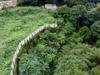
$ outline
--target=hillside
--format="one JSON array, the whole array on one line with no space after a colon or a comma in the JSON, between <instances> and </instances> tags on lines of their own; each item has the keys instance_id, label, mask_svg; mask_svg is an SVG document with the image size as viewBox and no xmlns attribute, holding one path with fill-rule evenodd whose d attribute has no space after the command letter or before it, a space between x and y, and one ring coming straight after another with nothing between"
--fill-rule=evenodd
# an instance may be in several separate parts
<instances>
[{"instance_id":1,"label":"hillside","mask_svg":"<svg viewBox=\"0 0 100 75\"><path fill-rule=\"evenodd\" d=\"M30 34L30 32L34 31L37 27L42 25L46 23L52 23L54 22L54 18L43 8L39 7L15 7L17 8L12 8L0 11L0 75L9 75L10 73L9 74L10 70L10 65L12 58L14 52L19 42L23 39L29 34Z\"/></svg>"},{"instance_id":2,"label":"hillside","mask_svg":"<svg viewBox=\"0 0 100 75\"><path fill-rule=\"evenodd\" d=\"M0 75L52 75L100 75L100 5L99 0L20 0L21 4L19 3L20 6L16 6L15 8L4 8L4 9L0 11L0 63ZM44 6L49 5L52 7L52 5L57 5L56 9L45 9ZM53 3L53 4L44 4L46 3ZM27 6L30 5L32 6Z\"/></svg>"}]
</instances>

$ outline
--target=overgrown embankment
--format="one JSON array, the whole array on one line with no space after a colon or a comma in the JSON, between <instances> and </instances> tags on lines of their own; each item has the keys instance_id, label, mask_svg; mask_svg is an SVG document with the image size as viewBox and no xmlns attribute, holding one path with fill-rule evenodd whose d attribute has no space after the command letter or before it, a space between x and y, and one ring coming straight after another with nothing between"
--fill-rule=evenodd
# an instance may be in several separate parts
<instances>
[{"instance_id":1,"label":"overgrown embankment","mask_svg":"<svg viewBox=\"0 0 100 75\"><path fill-rule=\"evenodd\" d=\"M38 7L15 7L17 8L13 8L0 11L0 60L1 58L0 65L0 74L3 75L9 75L10 73L10 66L13 53L14 53L17 46L21 39L22 39L27 36L30 32L35 31L33 30L37 28L37 27L46 23L52 23L54 22L54 18L52 17L51 16L44 8Z\"/></svg>"}]
</instances>

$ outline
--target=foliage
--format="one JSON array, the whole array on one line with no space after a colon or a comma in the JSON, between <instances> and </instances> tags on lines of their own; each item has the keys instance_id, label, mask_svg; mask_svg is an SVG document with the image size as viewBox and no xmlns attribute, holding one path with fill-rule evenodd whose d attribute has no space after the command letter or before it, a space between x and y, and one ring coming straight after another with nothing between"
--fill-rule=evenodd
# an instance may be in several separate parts
<instances>
[{"instance_id":1,"label":"foliage","mask_svg":"<svg viewBox=\"0 0 100 75\"><path fill-rule=\"evenodd\" d=\"M44 9L41 9L41 7L17 7L15 8L10 8L5 10L1 10L0 13L0 60L1 58L0 65L0 71L2 71L2 75L9 75L10 73L10 66L12 59L13 53L14 53L19 42L28 35L31 33L29 32L32 32L37 28L40 26L45 24L46 23L52 23L56 20ZM8 61L9 59L9 63Z\"/></svg>"},{"instance_id":2,"label":"foliage","mask_svg":"<svg viewBox=\"0 0 100 75\"><path fill-rule=\"evenodd\" d=\"M55 12L55 17L57 17L61 18L61 17L65 19L68 17L70 12L70 8L65 5L63 6L62 6L58 8L56 14Z\"/></svg>"},{"instance_id":3,"label":"foliage","mask_svg":"<svg viewBox=\"0 0 100 75\"><path fill-rule=\"evenodd\" d=\"M100 38L100 21L96 21L92 26L91 24L91 29L93 36L98 37L96 38Z\"/></svg>"},{"instance_id":4,"label":"foliage","mask_svg":"<svg viewBox=\"0 0 100 75\"><path fill-rule=\"evenodd\" d=\"M58 27L54 29L47 29L43 31L32 40L32 42L31 49L24 49L19 57L20 60L18 65L19 73L21 75L98 75L100 74L99 70L100 60L100 33L100 15L99 17L100 11L100 4L92 3L85 3L90 1L88 0L65 0L65 5L59 6L57 10L51 10L47 11L47 10L40 7L19 7L2 10L0 12L0 60L1 58L0 65L0 74L4 75L8 75L10 71L10 67L12 55L21 39L20 38L25 37L31 32L39 26L44 24L45 23L53 23L57 20ZM21 1L25 1L26 3L35 5L39 4L43 4L46 2L42 0L19 0ZM60 0L47 0L47 2L53 3L62 1ZM35 44L34 42L35 39Z\"/></svg>"},{"instance_id":5,"label":"foliage","mask_svg":"<svg viewBox=\"0 0 100 75\"><path fill-rule=\"evenodd\" d=\"M81 22L86 19L85 17L86 11L86 7L83 5L79 5L72 7L72 8L70 12L70 17L69 18L71 21L72 22L75 24L77 24L76 27L76 28L80 28L82 25L82 23Z\"/></svg>"},{"instance_id":6,"label":"foliage","mask_svg":"<svg viewBox=\"0 0 100 75\"><path fill-rule=\"evenodd\" d=\"M100 65L95 67L94 67L91 72L92 75L99 75L100 73Z\"/></svg>"},{"instance_id":7,"label":"foliage","mask_svg":"<svg viewBox=\"0 0 100 75\"><path fill-rule=\"evenodd\" d=\"M65 36L63 32L53 33L51 33L47 31L43 32L45 33L41 33L43 34L39 36L42 38L38 39L40 40L38 41L48 45L49 46L51 46L55 48L59 48L61 44L63 44L65 41ZM57 34L58 34L58 35L57 36Z\"/></svg>"},{"instance_id":8,"label":"foliage","mask_svg":"<svg viewBox=\"0 0 100 75\"><path fill-rule=\"evenodd\" d=\"M34 5L34 6L38 5L42 5L46 3L57 3L59 1L55 0L18 0L18 4L21 5Z\"/></svg>"},{"instance_id":9,"label":"foliage","mask_svg":"<svg viewBox=\"0 0 100 75\"><path fill-rule=\"evenodd\" d=\"M48 3L57 3L57 0L47 0Z\"/></svg>"},{"instance_id":10,"label":"foliage","mask_svg":"<svg viewBox=\"0 0 100 75\"><path fill-rule=\"evenodd\" d=\"M64 0L65 3L70 7L75 6L73 5L84 4L84 0Z\"/></svg>"},{"instance_id":11,"label":"foliage","mask_svg":"<svg viewBox=\"0 0 100 75\"><path fill-rule=\"evenodd\" d=\"M43 70L42 66L41 68L42 64L39 62L38 58L37 58L30 54L31 55L25 54L21 57L23 58L20 58L21 62L20 60L19 67L19 72L20 70L19 74L22 75L29 75L27 74L34 75L40 75L41 74L41 70Z\"/></svg>"},{"instance_id":12,"label":"foliage","mask_svg":"<svg viewBox=\"0 0 100 75\"><path fill-rule=\"evenodd\" d=\"M57 12L55 12L55 16L54 17L58 18L58 24L61 23L59 24L63 23L61 24L66 24L66 21L71 21L77 29L78 29L84 25L88 25L89 23L89 21L87 17L87 10L85 6L83 5L77 5L75 6L71 8L70 8L66 6L62 6L57 9ZM62 20L63 20L63 21L62 22Z\"/></svg>"},{"instance_id":13,"label":"foliage","mask_svg":"<svg viewBox=\"0 0 100 75\"><path fill-rule=\"evenodd\" d=\"M73 55L69 56L64 56L61 62L60 60L56 68L54 75L89 75L88 71L87 73L88 68L86 63L84 62L87 61L83 59Z\"/></svg>"},{"instance_id":14,"label":"foliage","mask_svg":"<svg viewBox=\"0 0 100 75\"><path fill-rule=\"evenodd\" d=\"M57 50L51 47L47 46L43 44L37 44L37 45L34 49L34 51L31 51L33 52L28 55L22 55L20 61L19 66L19 70L21 75L29 75L27 74L34 75L44 75L46 72L48 68L49 70L49 63L51 63L54 59L56 55L57 51ZM31 50L33 50L32 48Z\"/></svg>"},{"instance_id":15,"label":"foliage","mask_svg":"<svg viewBox=\"0 0 100 75\"><path fill-rule=\"evenodd\" d=\"M67 36L67 40L69 43L73 43L86 42L89 38L90 40L91 34L91 33L89 29L85 26L81 28L80 28L79 32L73 32L73 34L68 37Z\"/></svg>"},{"instance_id":16,"label":"foliage","mask_svg":"<svg viewBox=\"0 0 100 75\"><path fill-rule=\"evenodd\" d=\"M94 8L90 10L92 11L89 11L88 15L89 13L89 20L93 22L100 20L100 14L99 16L100 10L100 6L98 5Z\"/></svg>"},{"instance_id":17,"label":"foliage","mask_svg":"<svg viewBox=\"0 0 100 75\"><path fill-rule=\"evenodd\" d=\"M33 3L34 5L38 3L38 0L17 0L18 5L27 5Z\"/></svg>"},{"instance_id":18,"label":"foliage","mask_svg":"<svg viewBox=\"0 0 100 75\"><path fill-rule=\"evenodd\" d=\"M96 5L97 4L93 3L89 2L91 3L86 3L85 5L88 11L89 10L90 10L96 7Z\"/></svg>"},{"instance_id":19,"label":"foliage","mask_svg":"<svg viewBox=\"0 0 100 75\"><path fill-rule=\"evenodd\" d=\"M34 73L34 69L36 68L31 68L30 71L32 71L33 74L37 75L91 75L100 74L97 67L100 63L100 50L99 46L100 40L99 33L100 28L99 30L99 6L93 6L93 10L91 5L88 9L88 4L83 4L86 2L82 0L65 0L67 6L65 5L58 7L58 9L54 11L49 11L49 13L55 17L59 26L57 29L48 29L43 31L43 33L39 34L38 38L35 44L34 49L32 46L31 51L29 49L29 55L33 54L32 55L34 56L32 60L28 58L29 62L30 61L30 65L38 65ZM21 63L21 67L27 68L26 64L24 64L25 62L22 65ZM22 60L21 58L21 61L23 61L26 59ZM34 58L36 59L38 60L34 60ZM89 43L91 45L88 45ZM33 64L31 64L32 61ZM37 69L39 71L37 72ZM86 44L87 42L88 44ZM30 13L31 15L31 12Z\"/></svg>"},{"instance_id":20,"label":"foliage","mask_svg":"<svg viewBox=\"0 0 100 75\"><path fill-rule=\"evenodd\" d=\"M90 75L89 72L89 71L91 68L92 67L96 65L97 61L99 61L100 60L100 56L99 56L98 52L100 52L100 49L94 48L92 48L87 45L81 44L77 44L79 45L75 45L68 47L70 48L66 47L67 45L64 47L64 51L63 49L62 52L58 55L60 55L56 61L57 64L56 67L54 75Z\"/></svg>"},{"instance_id":21,"label":"foliage","mask_svg":"<svg viewBox=\"0 0 100 75\"><path fill-rule=\"evenodd\" d=\"M54 60L55 55L57 52L57 50L53 48L42 44L38 44L36 47L35 52L34 50L34 55L36 55L42 63L42 64L47 65L51 62L52 62L53 58Z\"/></svg>"},{"instance_id":22,"label":"foliage","mask_svg":"<svg viewBox=\"0 0 100 75\"><path fill-rule=\"evenodd\" d=\"M80 28L79 32L80 38L82 36L84 41L89 39L91 36L91 32L88 27L84 26L81 28Z\"/></svg>"},{"instance_id":23,"label":"foliage","mask_svg":"<svg viewBox=\"0 0 100 75\"><path fill-rule=\"evenodd\" d=\"M99 38L96 42L96 46L99 47L100 47L100 40Z\"/></svg>"},{"instance_id":24,"label":"foliage","mask_svg":"<svg viewBox=\"0 0 100 75\"><path fill-rule=\"evenodd\" d=\"M65 26L62 26L62 30L68 35L68 34L72 34L75 30L75 29L74 25L70 22L68 20L68 22L63 25Z\"/></svg>"}]
</instances>

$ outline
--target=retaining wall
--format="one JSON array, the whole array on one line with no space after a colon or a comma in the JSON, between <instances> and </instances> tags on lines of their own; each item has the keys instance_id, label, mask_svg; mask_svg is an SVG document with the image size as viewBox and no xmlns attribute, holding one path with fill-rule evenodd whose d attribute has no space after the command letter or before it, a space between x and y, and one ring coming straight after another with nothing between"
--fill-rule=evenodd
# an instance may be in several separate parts
<instances>
[{"instance_id":1,"label":"retaining wall","mask_svg":"<svg viewBox=\"0 0 100 75\"><path fill-rule=\"evenodd\" d=\"M58 27L57 24L46 24L42 26L41 26L36 30L33 32L23 40L19 43L17 48L15 52L12 60L11 67L10 75L14 75L14 71L16 67L17 57L18 59L19 53L20 53L22 48L31 40L38 34L42 31L48 28L54 28Z\"/></svg>"},{"instance_id":2,"label":"retaining wall","mask_svg":"<svg viewBox=\"0 0 100 75\"><path fill-rule=\"evenodd\" d=\"M0 10L5 8L14 7L17 5L17 0L9 0L7 1L0 1Z\"/></svg>"}]
</instances>

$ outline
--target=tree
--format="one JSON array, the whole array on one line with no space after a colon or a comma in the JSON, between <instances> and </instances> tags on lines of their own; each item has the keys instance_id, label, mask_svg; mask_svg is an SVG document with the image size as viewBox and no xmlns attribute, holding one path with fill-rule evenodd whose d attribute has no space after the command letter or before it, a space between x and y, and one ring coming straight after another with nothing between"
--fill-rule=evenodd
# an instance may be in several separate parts
<instances>
[{"instance_id":1,"label":"tree","mask_svg":"<svg viewBox=\"0 0 100 75\"><path fill-rule=\"evenodd\" d=\"M84 59L74 55L67 55L69 56L66 55L59 59L61 61L58 61L58 65L56 67L54 75L89 75L88 71L88 67L87 62L86 64Z\"/></svg>"},{"instance_id":2,"label":"tree","mask_svg":"<svg viewBox=\"0 0 100 75\"><path fill-rule=\"evenodd\" d=\"M31 55L25 54L24 54L20 60L19 65L19 74L22 75L41 75L42 73L40 72L44 69L41 67L42 65L39 61L37 57L30 54Z\"/></svg>"},{"instance_id":3,"label":"tree","mask_svg":"<svg viewBox=\"0 0 100 75\"><path fill-rule=\"evenodd\" d=\"M65 35L63 31L62 33L62 31L57 33L53 33L48 31L46 31L41 35L40 36L39 42L41 42L51 47L58 48L56 49L60 48L60 44L61 46L64 42L65 44Z\"/></svg>"},{"instance_id":4,"label":"tree","mask_svg":"<svg viewBox=\"0 0 100 75\"><path fill-rule=\"evenodd\" d=\"M83 5L77 5L73 7L72 8L70 12L70 16L69 19L76 27L78 30L81 26L82 28L82 23L85 19L86 20L86 17L85 16L87 12L86 11L86 7ZM85 22L86 22L86 21L85 21Z\"/></svg>"},{"instance_id":5,"label":"tree","mask_svg":"<svg viewBox=\"0 0 100 75\"><path fill-rule=\"evenodd\" d=\"M90 9L92 10L88 12L88 16L89 20L93 23L96 21L100 20L100 14L99 16L100 10L100 6L98 6L96 7L92 9Z\"/></svg>"},{"instance_id":6,"label":"tree","mask_svg":"<svg viewBox=\"0 0 100 75\"><path fill-rule=\"evenodd\" d=\"M72 36L71 34L70 37L67 38L67 41L70 43L77 43L86 42L89 38L90 40L91 34L91 32L88 27L84 26L80 28L79 32L73 32Z\"/></svg>"},{"instance_id":7,"label":"tree","mask_svg":"<svg viewBox=\"0 0 100 75\"><path fill-rule=\"evenodd\" d=\"M83 41L88 41L86 40L90 39L91 35L91 31L90 30L87 26L82 26L84 27L81 27L78 33L79 33L80 37L84 38L83 39Z\"/></svg>"},{"instance_id":8,"label":"tree","mask_svg":"<svg viewBox=\"0 0 100 75\"><path fill-rule=\"evenodd\" d=\"M88 11L89 10L90 10L96 7L96 4L94 3L86 3L85 5Z\"/></svg>"},{"instance_id":9,"label":"tree","mask_svg":"<svg viewBox=\"0 0 100 75\"><path fill-rule=\"evenodd\" d=\"M65 3L70 7L74 6L75 5L84 4L84 0L64 0Z\"/></svg>"},{"instance_id":10,"label":"tree","mask_svg":"<svg viewBox=\"0 0 100 75\"><path fill-rule=\"evenodd\" d=\"M69 21L67 21L63 26L62 24L62 28L63 32L65 32L68 36L68 34L72 34L75 30L75 28L73 24Z\"/></svg>"},{"instance_id":11,"label":"tree","mask_svg":"<svg viewBox=\"0 0 100 75\"><path fill-rule=\"evenodd\" d=\"M38 44L36 48L35 47L34 55L38 57L41 62L44 66L47 66L46 69L48 67L49 63L53 60L57 52L57 50L48 46L47 46L43 44Z\"/></svg>"},{"instance_id":12,"label":"tree","mask_svg":"<svg viewBox=\"0 0 100 75\"><path fill-rule=\"evenodd\" d=\"M58 8L56 13L55 13L57 17L60 17L61 19L61 17L65 19L68 18L70 12L70 8L65 5L63 6L62 6Z\"/></svg>"},{"instance_id":13,"label":"tree","mask_svg":"<svg viewBox=\"0 0 100 75\"><path fill-rule=\"evenodd\" d=\"M100 40L99 38L96 42L96 47L100 47Z\"/></svg>"},{"instance_id":14,"label":"tree","mask_svg":"<svg viewBox=\"0 0 100 75\"><path fill-rule=\"evenodd\" d=\"M73 45L68 48L68 44L67 46L66 44L67 47L63 47L66 49L62 50L62 51L59 56L59 57L56 61L56 65L57 63L56 68L54 74L55 75L91 75L89 74L91 69L92 68L98 64L100 63L98 63L100 59L100 54L99 56L100 49L98 48L92 48L91 46L84 44L76 44L78 45ZM97 70L98 72L97 73L99 74L99 71Z\"/></svg>"},{"instance_id":15,"label":"tree","mask_svg":"<svg viewBox=\"0 0 100 75\"><path fill-rule=\"evenodd\" d=\"M91 29L92 35L95 37L100 38L100 21L95 21L93 25L92 23Z\"/></svg>"},{"instance_id":16,"label":"tree","mask_svg":"<svg viewBox=\"0 0 100 75\"><path fill-rule=\"evenodd\" d=\"M99 65L97 66L93 68L92 67L91 74L92 75L100 75L100 66Z\"/></svg>"},{"instance_id":17,"label":"tree","mask_svg":"<svg viewBox=\"0 0 100 75\"><path fill-rule=\"evenodd\" d=\"M57 3L57 0L47 0L48 3Z\"/></svg>"}]
</instances>

